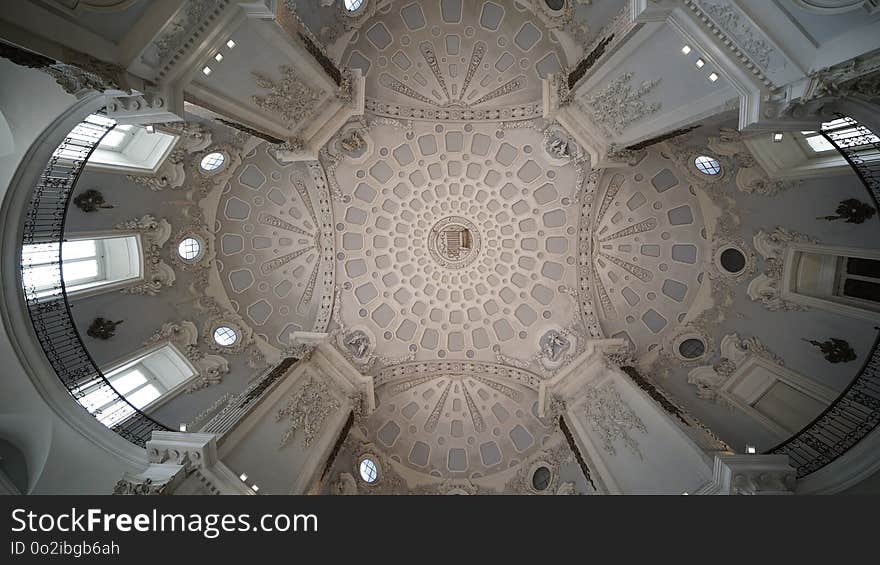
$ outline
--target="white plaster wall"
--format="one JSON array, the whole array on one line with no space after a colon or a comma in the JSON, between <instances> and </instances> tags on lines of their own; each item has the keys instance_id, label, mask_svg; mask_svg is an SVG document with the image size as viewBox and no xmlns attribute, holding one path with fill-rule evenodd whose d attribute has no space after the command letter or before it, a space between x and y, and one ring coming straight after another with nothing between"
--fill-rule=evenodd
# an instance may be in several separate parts
<instances>
[{"instance_id":1,"label":"white plaster wall","mask_svg":"<svg viewBox=\"0 0 880 565\"><path fill-rule=\"evenodd\" d=\"M711 463L706 455L698 448L670 418L667 414L630 380L620 372L605 371L589 385L602 387L611 382L620 396L621 401L641 420L647 433L631 427L626 433L637 443L637 451L628 448L620 438L613 441L614 454L606 449L601 434L584 416L583 402L572 405L568 410L567 419L577 432L578 440L595 469L611 493L632 494L677 494L694 491L712 478ZM626 427L626 418L617 418L614 424Z\"/></svg>"}]
</instances>

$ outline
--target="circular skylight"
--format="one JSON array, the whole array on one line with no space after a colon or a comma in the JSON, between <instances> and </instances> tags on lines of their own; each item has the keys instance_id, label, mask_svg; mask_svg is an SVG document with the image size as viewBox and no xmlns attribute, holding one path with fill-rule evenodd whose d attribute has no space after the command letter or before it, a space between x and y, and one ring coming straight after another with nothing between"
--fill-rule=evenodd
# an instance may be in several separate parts
<instances>
[{"instance_id":1,"label":"circular skylight","mask_svg":"<svg viewBox=\"0 0 880 565\"><path fill-rule=\"evenodd\" d=\"M360 475L363 480L368 483L372 483L376 481L378 477L378 470L375 462L369 458L365 458L360 462L359 471Z\"/></svg>"},{"instance_id":2,"label":"circular skylight","mask_svg":"<svg viewBox=\"0 0 880 565\"><path fill-rule=\"evenodd\" d=\"M363 4L365 0L344 0L344 5L346 9L351 12L357 11Z\"/></svg>"},{"instance_id":3,"label":"circular skylight","mask_svg":"<svg viewBox=\"0 0 880 565\"><path fill-rule=\"evenodd\" d=\"M702 173L711 176L719 174L721 170L721 164L715 159L705 155L701 155L695 158L694 163L695 167Z\"/></svg>"},{"instance_id":4,"label":"circular skylight","mask_svg":"<svg viewBox=\"0 0 880 565\"><path fill-rule=\"evenodd\" d=\"M221 167L225 161L225 156L219 152L213 152L204 156L199 166L205 171L214 171Z\"/></svg>"},{"instance_id":5,"label":"circular skylight","mask_svg":"<svg viewBox=\"0 0 880 565\"><path fill-rule=\"evenodd\" d=\"M238 337L234 329L227 326L219 326L214 331L213 336L214 340L218 345L226 347L233 345L237 341Z\"/></svg>"},{"instance_id":6,"label":"circular skylight","mask_svg":"<svg viewBox=\"0 0 880 565\"><path fill-rule=\"evenodd\" d=\"M200 242L196 239L191 237L186 237L178 245L178 255L185 260L190 261L196 258L200 254L201 248Z\"/></svg>"}]
</instances>

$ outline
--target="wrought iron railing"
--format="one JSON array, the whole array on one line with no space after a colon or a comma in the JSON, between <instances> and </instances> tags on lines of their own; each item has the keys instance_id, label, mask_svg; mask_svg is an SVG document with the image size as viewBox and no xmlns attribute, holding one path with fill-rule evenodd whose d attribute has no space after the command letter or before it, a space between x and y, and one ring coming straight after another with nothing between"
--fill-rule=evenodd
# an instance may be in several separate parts
<instances>
[{"instance_id":1,"label":"wrought iron railing","mask_svg":"<svg viewBox=\"0 0 880 565\"><path fill-rule=\"evenodd\" d=\"M34 186L25 216L22 237L22 286L28 312L37 338L48 360L61 382L80 404L124 439L143 447L153 431L169 429L140 411L114 389L92 358L84 344L72 316L63 277L63 245L66 215L70 198L87 160L106 134L114 128L116 122L93 114L77 125L57 148ZM93 399L100 399L101 405L109 407L102 413L92 406ZM39 266L28 263L33 256L39 256Z\"/></svg>"},{"instance_id":2,"label":"wrought iron railing","mask_svg":"<svg viewBox=\"0 0 880 565\"><path fill-rule=\"evenodd\" d=\"M867 189L876 208L880 202L880 137L852 118L838 114L838 119L823 126L820 133L829 143L835 147L849 164Z\"/></svg>"},{"instance_id":3,"label":"wrought iron railing","mask_svg":"<svg viewBox=\"0 0 880 565\"><path fill-rule=\"evenodd\" d=\"M803 477L824 467L843 455L876 428L880 422L880 335L878 335L863 366L854 379L830 406L799 432L784 442L771 449L767 453L788 455L798 477ZM823 126L821 133L825 139L839 151L860 178L870 195L876 208L880 199L880 139L863 125L850 118L841 115L838 119Z\"/></svg>"}]
</instances>

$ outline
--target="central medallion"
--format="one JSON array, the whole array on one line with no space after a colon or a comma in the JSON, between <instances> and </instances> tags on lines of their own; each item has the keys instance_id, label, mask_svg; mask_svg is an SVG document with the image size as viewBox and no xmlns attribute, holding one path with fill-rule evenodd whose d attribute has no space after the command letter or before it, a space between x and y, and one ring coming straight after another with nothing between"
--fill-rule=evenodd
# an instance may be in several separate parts
<instances>
[{"instance_id":1,"label":"central medallion","mask_svg":"<svg viewBox=\"0 0 880 565\"><path fill-rule=\"evenodd\" d=\"M427 240L429 251L432 257L440 266L450 269L461 269L472 263L479 254L481 243L481 237L476 227L471 221L459 216L450 216L440 220L432 227Z\"/></svg>"}]
</instances>

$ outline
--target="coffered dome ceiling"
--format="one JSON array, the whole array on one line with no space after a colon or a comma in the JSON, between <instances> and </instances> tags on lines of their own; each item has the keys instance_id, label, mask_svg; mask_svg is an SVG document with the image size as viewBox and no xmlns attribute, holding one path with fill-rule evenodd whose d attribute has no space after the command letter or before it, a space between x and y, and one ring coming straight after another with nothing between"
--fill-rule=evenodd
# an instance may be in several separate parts
<instances>
[{"instance_id":1,"label":"coffered dome ceiling","mask_svg":"<svg viewBox=\"0 0 880 565\"><path fill-rule=\"evenodd\" d=\"M703 277L703 262L709 254L710 245L702 208L710 202L705 196L701 199L689 178L667 154L651 151L636 167L607 170L601 178L595 214L590 221L593 243L588 268L592 271L597 310L607 335L626 338L639 354L655 349L684 321L699 292Z\"/></svg>"},{"instance_id":2,"label":"coffered dome ceiling","mask_svg":"<svg viewBox=\"0 0 880 565\"><path fill-rule=\"evenodd\" d=\"M501 355L520 358L538 352L540 337L548 331L566 327L577 319L576 302L570 293L575 288L578 209L574 202L585 172L579 164L549 153L544 133L532 125L499 128L496 124L478 124L413 122L407 125L375 119L357 131L365 146L356 153L342 151L328 166L329 181L341 198L334 202L341 295L337 309L342 324L350 331L361 331L369 337L371 352L387 360L449 358L493 361Z\"/></svg>"},{"instance_id":3,"label":"coffered dome ceiling","mask_svg":"<svg viewBox=\"0 0 880 565\"><path fill-rule=\"evenodd\" d=\"M378 407L367 423L369 439L386 448L392 459L413 469L436 477L477 478L501 471L516 465L543 446L554 432L555 422L537 418L537 392L521 383L530 379L525 372L500 365L446 362L412 364L386 370L379 374L377 391Z\"/></svg>"},{"instance_id":4,"label":"coffered dome ceiling","mask_svg":"<svg viewBox=\"0 0 880 565\"><path fill-rule=\"evenodd\" d=\"M513 2L453 1L397 2L386 4L357 32L343 57L343 62L354 68L361 68L367 79L367 110L381 115L434 119L465 117L492 120L540 116L541 78L560 70L563 65L564 57L556 39L527 7Z\"/></svg>"},{"instance_id":5,"label":"coffered dome ceiling","mask_svg":"<svg viewBox=\"0 0 880 565\"><path fill-rule=\"evenodd\" d=\"M692 185L693 173L660 151L644 152L629 166L590 172L589 160L563 129L540 119L541 77L560 69L562 54L555 36L530 9L514 2L435 2L384 3L352 33L342 61L365 71L368 102L366 116L348 124L322 149L320 162L291 164L279 161L267 143L249 153L218 201L216 218L219 278L232 306L269 344L284 349L295 331L333 332L335 344L364 372L408 361L451 360L504 363L548 375L581 350L584 339L608 336L628 339L638 355L669 346L701 295L703 266L711 254L711 231L703 222L712 202ZM510 108L534 106L536 119L520 119L531 115Z\"/></svg>"},{"instance_id":6,"label":"coffered dome ceiling","mask_svg":"<svg viewBox=\"0 0 880 565\"><path fill-rule=\"evenodd\" d=\"M258 335L274 346L282 348L288 345L292 331L325 331L330 318L335 267L329 197L321 166L298 163L282 163L275 159L267 144L261 144L243 159L241 167L222 192L218 204L215 226L219 250L216 262L220 280L233 308L252 326Z\"/></svg>"}]
</instances>

